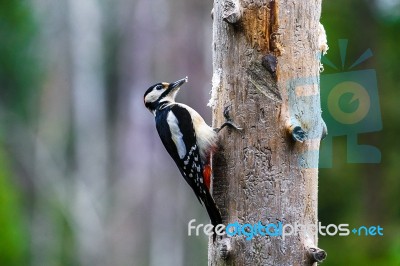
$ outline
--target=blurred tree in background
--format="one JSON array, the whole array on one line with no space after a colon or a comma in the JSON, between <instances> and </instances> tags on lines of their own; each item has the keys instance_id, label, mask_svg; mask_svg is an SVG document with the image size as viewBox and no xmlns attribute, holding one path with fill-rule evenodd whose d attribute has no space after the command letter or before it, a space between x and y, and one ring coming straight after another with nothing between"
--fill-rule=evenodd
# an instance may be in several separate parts
<instances>
[{"instance_id":1,"label":"blurred tree in background","mask_svg":"<svg viewBox=\"0 0 400 266\"><path fill-rule=\"evenodd\" d=\"M42 0L2 1L0 8L0 265L205 265L207 261L207 237L187 237L187 222L195 217L199 223L208 223L207 216L196 201L165 152L154 128L153 116L143 107L143 92L152 84L159 81L172 81L188 75L190 82L180 95L180 100L191 105L211 121L210 110L205 108L211 87L211 17L212 1L120 0L114 1ZM351 1L323 1L322 23L327 32L330 49L327 56L334 63L340 65L338 39L348 39L348 62L353 62L369 47L375 54L356 69L376 69L382 117L383 131L360 134L359 142L374 145L380 149L382 156L381 164L348 164L346 158L346 137L333 138L334 167L320 170L319 215L322 224L347 223L355 226L380 224L384 229L384 237L334 236L320 237L320 246L329 253L325 265L400 265L400 206L398 196L400 185L400 154L396 140L399 124L398 91L400 64L400 3L396 0L377 1L357 0ZM335 73L326 64L324 73Z\"/></svg>"}]
</instances>

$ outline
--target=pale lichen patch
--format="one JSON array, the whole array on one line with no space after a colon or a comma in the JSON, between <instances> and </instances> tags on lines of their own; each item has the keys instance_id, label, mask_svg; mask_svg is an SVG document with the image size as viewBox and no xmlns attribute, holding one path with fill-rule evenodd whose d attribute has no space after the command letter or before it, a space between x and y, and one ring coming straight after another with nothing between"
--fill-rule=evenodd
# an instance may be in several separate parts
<instances>
[{"instance_id":1,"label":"pale lichen patch","mask_svg":"<svg viewBox=\"0 0 400 266\"><path fill-rule=\"evenodd\" d=\"M223 69L219 68L218 69L214 71L212 78L212 88L210 92L211 96L211 97L207 105L208 106L212 108L216 105L215 104L217 101L218 91L219 93L221 86L221 82L222 70Z\"/></svg>"}]
</instances>

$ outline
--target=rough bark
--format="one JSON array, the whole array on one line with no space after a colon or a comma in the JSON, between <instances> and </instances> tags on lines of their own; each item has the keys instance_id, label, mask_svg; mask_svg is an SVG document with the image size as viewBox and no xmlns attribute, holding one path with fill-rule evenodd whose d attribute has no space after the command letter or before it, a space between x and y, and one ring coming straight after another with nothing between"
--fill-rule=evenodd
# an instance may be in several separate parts
<instances>
[{"instance_id":1,"label":"rough bark","mask_svg":"<svg viewBox=\"0 0 400 266\"><path fill-rule=\"evenodd\" d=\"M324 133L325 126L321 116L319 93L319 75L321 50L327 49L320 43L320 24L321 0L307 1L281 0L277 1L259 0L214 0L213 16L213 91L210 103L213 107L213 126L220 126L224 121L224 110L229 109L229 113L234 122L245 129L241 132L229 129L220 132L220 149L213 157L213 195L222 213L224 224L236 222L254 224L260 221L264 224L281 222L285 224L317 224L317 191L319 143ZM325 252L317 248L317 234L300 232L284 239L280 237L257 236L250 241L245 240L245 236L226 237L209 243L209 265L310 265L325 258Z\"/></svg>"}]
</instances>

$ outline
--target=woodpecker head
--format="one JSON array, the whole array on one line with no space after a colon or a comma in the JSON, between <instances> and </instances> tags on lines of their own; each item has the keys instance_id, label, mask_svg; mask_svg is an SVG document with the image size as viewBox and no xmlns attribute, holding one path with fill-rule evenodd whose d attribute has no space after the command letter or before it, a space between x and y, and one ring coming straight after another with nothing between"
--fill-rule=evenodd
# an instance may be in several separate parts
<instances>
[{"instance_id":1,"label":"woodpecker head","mask_svg":"<svg viewBox=\"0 0 400 266\"><path fill-rule=\"evenodd\" d=\"M144 97L144 103L146 107L153 113L161 103L166 102L175 102L175 98L177 93L182 85L188 81L188 77L184 78L172 83L165 83L167 82L158 83L152 86L145 92Z\"/></svg>"}]
</instances>

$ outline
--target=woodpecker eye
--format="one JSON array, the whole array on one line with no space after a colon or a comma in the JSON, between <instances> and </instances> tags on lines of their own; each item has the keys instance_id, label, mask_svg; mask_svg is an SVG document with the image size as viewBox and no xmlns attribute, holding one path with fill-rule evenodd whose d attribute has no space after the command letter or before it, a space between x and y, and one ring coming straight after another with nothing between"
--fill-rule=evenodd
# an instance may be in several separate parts
<instances>
[{"instance_id":1,"label":"woodpecker eye","mask_svg":"<svg viewBox=\"0 0 400 266\"><path fill-rule=\"evenodd\" d=\"M157 84L156 89L159 90L163 89L163 86L162 85L158 85Z\"/></svg>"}]
</instances>

